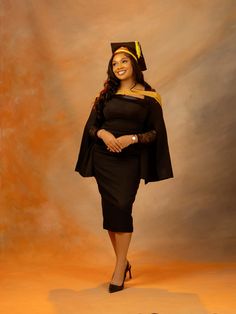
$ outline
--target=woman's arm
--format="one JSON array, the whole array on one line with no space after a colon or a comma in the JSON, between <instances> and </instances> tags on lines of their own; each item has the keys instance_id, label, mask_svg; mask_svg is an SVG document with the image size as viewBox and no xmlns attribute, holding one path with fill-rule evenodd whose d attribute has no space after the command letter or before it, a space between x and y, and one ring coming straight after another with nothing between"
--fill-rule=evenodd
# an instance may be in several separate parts
<instances>
[{"instance_id":1,"label":"woman's arm","mask_svg":"<svg viewBox=\"0 0 236 314\"><path fill-rule=\"evenodd\" d=\"M93 123L90 124L88 128L88 133L90 137L94 140L97 140L98 138L98 132L101 128L101 126L103 122L103 114L101 114L102 108L101 109L101 104L99 104L100 115L94 105L92 108L91 113L91 114L94 118L93 119Z\"/></svg>"},{"instance_id":2,"label":"woman's arm","mask_svg":"<svg viewBox=\"0 0 236 314\"><path fill-rule=\"evenodd\" d=\"M153 130L143 133L136 134L138 139L138 143L147 144L154 142L157 136L157 131L153 129Z\"/></svg>"},{"instance_id":3,"label":"woman's arm","mask_svg":"<svg viewBox=\"0 0 236 314\"><path fill-rule=\"evenodd\" d=\"M91 138L96 139L98 138L98 134L97 134L99 130L100 130L98 126L94 125L90 127L89 131L88 131Z\"/></svg>"},{"instance_id":4,"label":"woman's arm","mask_svg":"<svg viewBox=\"0 0 236 314\"><path fill-rule=\"evenodd\" d=\"M140 133L131 135L124 135L117 138L120 143L121 143L122 147L123 148L124 148L132 144L138 143L145 144L145 145L154 142L157 136L157 134L156 130L152 130L144 133Z\"/></svg>"}]
</instances>

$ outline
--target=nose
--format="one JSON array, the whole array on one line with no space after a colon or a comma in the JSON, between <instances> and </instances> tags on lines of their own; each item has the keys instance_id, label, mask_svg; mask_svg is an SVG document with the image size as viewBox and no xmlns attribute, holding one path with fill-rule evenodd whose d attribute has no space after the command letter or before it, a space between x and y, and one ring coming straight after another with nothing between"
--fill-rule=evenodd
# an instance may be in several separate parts
<instances>
[{"instance_id":1,"label":"nose","mask_svg":"<svg viewBox=\"0 0 236 314\"><path fill-rule=\"evenodd\" d=\"M118 70L122 68L123 68L123 66L122 61L119 62L118 60L114 66L114 68L118 69Z\"/></svg>"},{"instance_id":2,"label":"nose","mask_svg":"<svg viewBox=\"0 0 236 314\"><path fill-rule=\"evenodd\" d=\"M117 66L117 70L120 70L124 68L123 64L121 63L120 62Z\"/></svg>"}]
</instances>

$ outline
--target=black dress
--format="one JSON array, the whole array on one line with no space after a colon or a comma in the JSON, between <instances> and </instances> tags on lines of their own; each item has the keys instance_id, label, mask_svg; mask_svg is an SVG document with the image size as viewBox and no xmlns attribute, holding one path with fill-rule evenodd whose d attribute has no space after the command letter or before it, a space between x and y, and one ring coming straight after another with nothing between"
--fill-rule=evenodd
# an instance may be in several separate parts
<instances>
[{"instance_id":1,"label":"black dress","mask_svg":"<svg viewBox=\"0 0 236 314\"><path fill-rule=\"evenodd\" d=\"M103 104L102 117L93 106L85 126L75 170L85 177L95 177L101 197L103 216L103 228L115 232L132 232L133 228L132 207L134 202L141 178L145 179L145 184L166 179L173 177L173 173L169 151L167 135L161 106L159 102L151 97L147 96L143 99L132 96L122 95L117 94ZM97 137L97 131L102 128L109 131L116 137L129 134L136 134L138 137L138 143L132 144L125 148L119 153L108 151L106 146L102 139Z\"/></svg>"},{"instance_id":2,"label":"black dress","mask_svg":"<svg viewBox=\"0 0 236 314\"><path fill-rule=\"evenodd\" d=\"M110 101L105 102L103 110L104 121L100 128L105 129L110 132L116 137L129 134L138 134L139 142L128 146L118 153L108 151L106 146L102 139L97 138L93 152L94 175L97 182L99 191L101 195L101 199L103 215L103 228L111 231L120 232L133 232L132 206L136 196L140 181L140 170L141 136L147 115L148 114L146 100L132 96L114 95ZM92 128L89 134L93 134L94 129ZM155 138L155 133L153 133L152 140Z\"/></svg>"}]
</instances>

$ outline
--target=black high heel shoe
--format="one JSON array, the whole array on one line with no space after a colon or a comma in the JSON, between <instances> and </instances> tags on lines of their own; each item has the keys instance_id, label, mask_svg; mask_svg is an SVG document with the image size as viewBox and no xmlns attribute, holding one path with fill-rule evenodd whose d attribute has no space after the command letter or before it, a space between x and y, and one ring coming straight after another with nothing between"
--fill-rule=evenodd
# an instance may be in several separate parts
<instances>
[{"instance_id":1,"label":"black high heel shoe","mask_svg":"<svg viewBox=\"0 0 236 314\"><path fill-rule=\"evenodd\" d=\"M111 293L119 291L124 289L124 280L125 282L127 272L129 271L129 278L132 278L131 271L131 266L127 260L127 264L124 272L124 276L123 280L122 285L118 285L112 284L109 285L109 292Z\"/></svg>"},{"instance_id":2,"label":"black high heel shoe","mask_svg":"<svg viewBox=\"0 0 236 314\"><path fill-rule=\"evenodd\" d=\"M129 270L129 279L133 278L132 277L131 272L131 263L130 265L128 261L127 263L125 277L126 279L126 274Z\"/></svg>"}]
</instances>

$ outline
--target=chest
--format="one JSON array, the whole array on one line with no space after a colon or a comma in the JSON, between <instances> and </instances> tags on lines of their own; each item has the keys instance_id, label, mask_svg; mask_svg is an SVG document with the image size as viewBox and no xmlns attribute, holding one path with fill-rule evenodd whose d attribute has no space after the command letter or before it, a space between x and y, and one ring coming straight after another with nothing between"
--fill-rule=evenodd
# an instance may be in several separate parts
<instances>
[{"instance_id":1,"label":"chest","mask_svg":"<svg viewBox=\"0 0 236 314\"><path fill-rule=\"evenodd\" d=\"M144 123L148 115L148 104L146 100L144 99L138 99L133 97L127 96L119 96L117 95L110 100L104 103L103 114L106 121L117 119L130 120L135 121L138 123Z\"/></svg>"}]
</instances>

